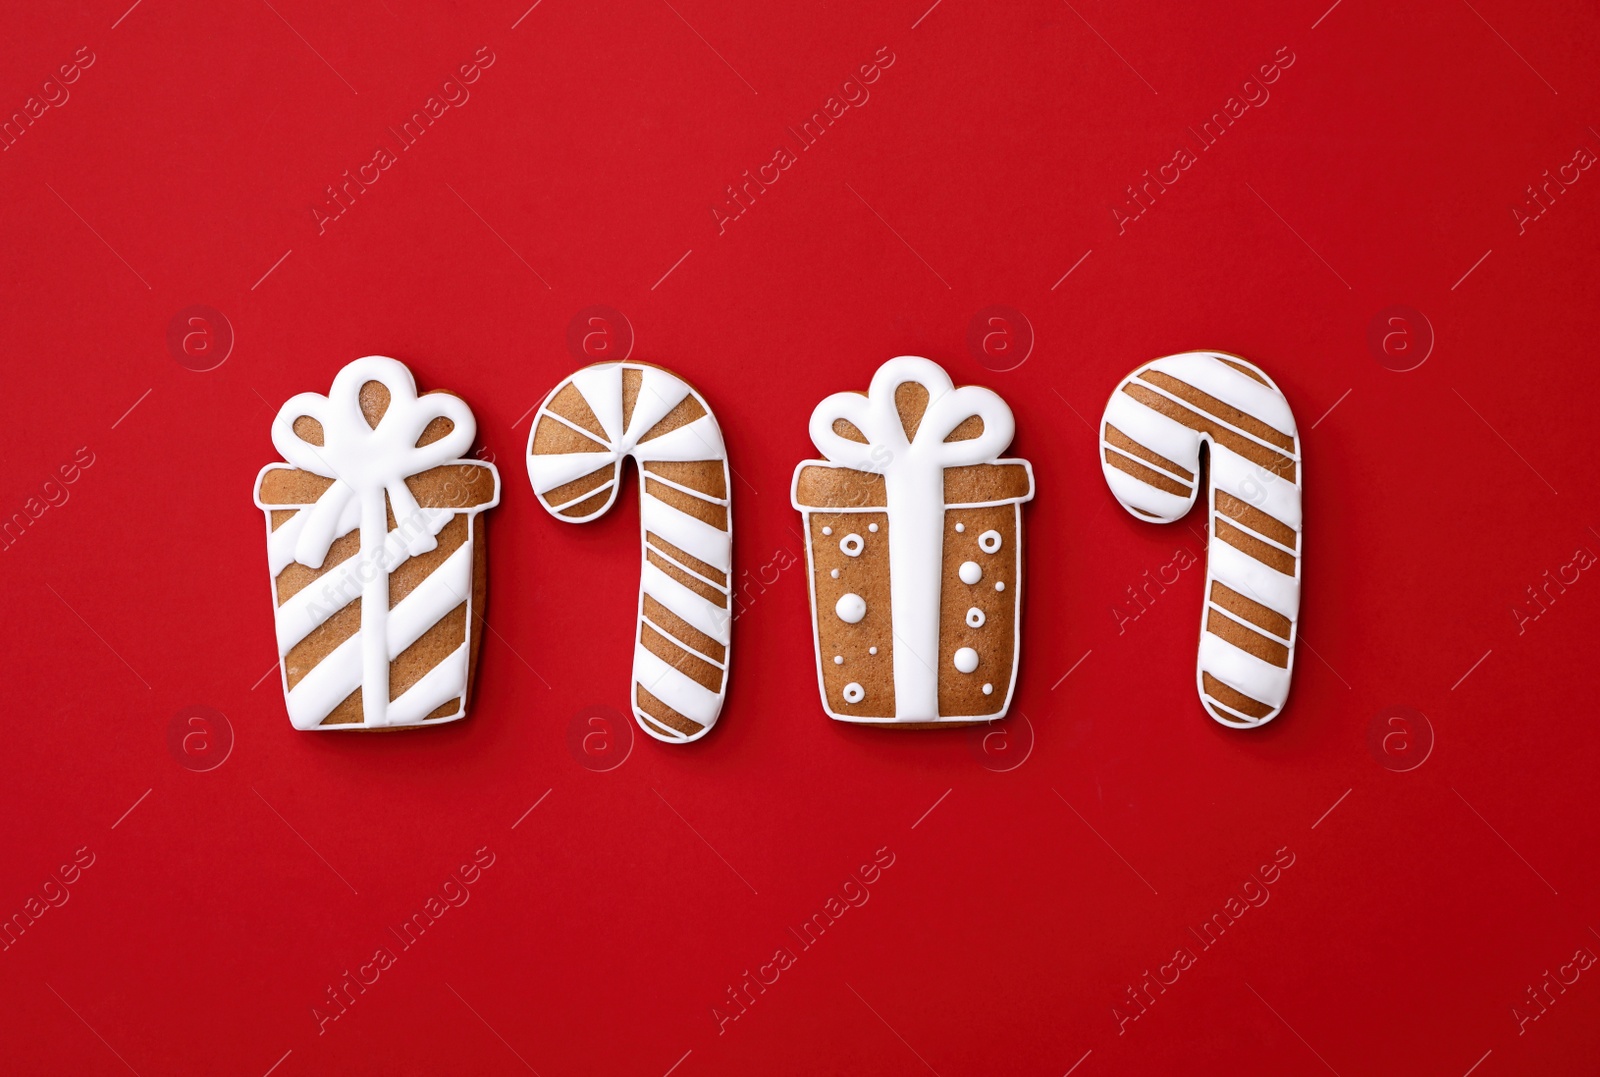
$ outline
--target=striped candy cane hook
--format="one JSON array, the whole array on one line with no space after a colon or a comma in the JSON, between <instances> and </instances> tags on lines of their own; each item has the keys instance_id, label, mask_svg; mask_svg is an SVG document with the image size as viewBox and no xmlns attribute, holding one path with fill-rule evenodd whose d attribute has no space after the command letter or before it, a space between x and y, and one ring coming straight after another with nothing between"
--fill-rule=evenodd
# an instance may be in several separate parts
<instances>
[{"instance_id":1,"label":"striped candy cane hook","mask_svg":"<svg viewBox=\"0 0 1600 1077\"><path fill-rule=\"evenodd\" d=\"M731 636L731 520L726 452L718 423L702 397L682 379L660 367L616 361L583 368L557 386L541 404L529 435L528 466L532 486L544 507L559 519L582 524L603 515L616 499L624 457L633 457L640 471L642 567L633 675L632 707L639 726L658 740L680 743L699 739L715 724L725 698Z\"/></svg>"},{"instance_id":2,"label":"striped candy cane hook","mask_svg":"<svg viewBox=\"0 0 1600 1077\"><path fill-rule=\"evenodd\" d=\"M1302 544L1300 444L1292 411L1278 387L1256 366L1235 356L1210 352L1190 352L1158 359L1139 368L1121 382L1107 404L1100 431L1103 474L1117 500L1134 515L1162 524L1182 519L1198 497L1201 443L1209 445L1209 547L1196 684L1203 704L1216 721L1234 727L1258 727L1278 715L1287 700L1293 665L1300 595Z\"/></svg>"}]
</instances>

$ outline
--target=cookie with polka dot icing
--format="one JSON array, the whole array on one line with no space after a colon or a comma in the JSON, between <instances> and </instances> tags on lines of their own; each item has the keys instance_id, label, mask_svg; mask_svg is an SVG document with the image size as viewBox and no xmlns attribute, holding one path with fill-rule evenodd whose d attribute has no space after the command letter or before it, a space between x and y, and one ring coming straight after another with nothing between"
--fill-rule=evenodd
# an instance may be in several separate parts
<instances>
[{"instance_id":1,"label":"cookie with polka dot icing","mask_svg":"<svg viewBox=\"0 0 1600 1077\"><path fill-rule=\"evenodd\" d=\"M928 359L903 355L880 366L867 392L840 392L821 401L810 419L810 436L825 459L801 462L795 473L790 499L805 519L813 631L824 710L836 720L898 728L929 728L989 721L1005 716L1011 700L1019 662L1023 560L1022 503L1034 497L1031 465L1025 460L1000 458L1015 434L1012 411L995 392L976 386L956 387L944 369Z\"/></svg>"}]
</instances>

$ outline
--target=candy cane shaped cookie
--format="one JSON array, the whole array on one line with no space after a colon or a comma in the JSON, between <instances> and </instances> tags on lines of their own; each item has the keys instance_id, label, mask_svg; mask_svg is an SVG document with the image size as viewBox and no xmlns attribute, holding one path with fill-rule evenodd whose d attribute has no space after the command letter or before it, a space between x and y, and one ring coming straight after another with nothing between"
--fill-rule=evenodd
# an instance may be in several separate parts
<instances>
[{"instance_id":1,"label":"candy cane shaped cookie","mask_svg":"<svg viewBox=\"0 0 1600 1077\"><path fill-rule=\"evenodd\" d=\"M1112 394L1102 422L1100 443L1104 476L1117 500L1134 515L1159 523L1173 523L1193 506L1199 489L1202 443L1209 446L1210 541L1196 684L1203 704L1216 721L1234 727L1258 727L1278 715L1287 700L1293 665L1300 595L1302 542L1300 447L1294 417L1282 392L1258 367L1236 356L1210 352L1190 352L1154 360L1127 376Z\"/></svg>"},{"instance_id":2,"label":"candy cane shaped cookie","mask_svg":"<svg viewBox=\"0 0 1600 1077\"><path fill-rule=\"evenodd\" d=\"M584 367L557 386L541 404L528 441L528 469L533 488L547 510L561 520L582 524L603 515L616 499L624 457L633 457L640 471L642 568L633 674L632 708L639 726L658 740L680 743L699 739L715 724L725 698L731 636L731 523L727 458L719 424L699 393L670 371L646 364L615 362Z\"/></svg>"}]
</instances>

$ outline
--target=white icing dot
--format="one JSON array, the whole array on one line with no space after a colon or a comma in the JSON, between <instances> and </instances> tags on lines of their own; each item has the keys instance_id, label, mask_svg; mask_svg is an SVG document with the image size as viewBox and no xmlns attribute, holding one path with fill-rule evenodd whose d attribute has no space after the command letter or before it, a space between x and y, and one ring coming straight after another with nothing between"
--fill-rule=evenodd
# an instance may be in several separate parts
<instances>
[{"instance_id":1,"label":"white icing dot","mask_svg":"<svg viewBox=\"0 0 1600 1077\"><path fill-rule=\"evenodd\" d=\"M963 674L969 674L977 669L979 662L978 653L973 648L964 647L957 650L953 657L954 667Z\"/></svg>"},{"instance_id":2,"label":"white icing dot","mask_svg":"<svg viewBox=\"0 0 1600 1077\"><path fill-rule=\"evenodd\" d=\"M859 534L849 533L840 542L840 551L853 558L858 557L864 549L864 540Z\"/></svg>"},{"instance_id":3,"label":"white icing dot","mask_svg":"<svg viewBox=\"0 0 1600 1077\"><path fill-rule=\"evenodd\" d=\"M869 526L869 532L875 533L879 530L879 526L875 523L871 523Z\"/></svg>"},{"instance_id":4,"label":"white icing dot","mask_svg":"<svg viewBox=\"0 0 1600 1077\"><path fill-rule=\"evenodd\" d=\"M955 524L954 530L958 533L961 533L965 531L965 524L959 522Z\"/></svg>"},{"instance_id":5,"label":"white icing dot","mask_svg":"<svg viewBox=\"0 0 1600 1077\"><path fill-rule=\"evenodd\" d=\"M995 590L998 592L1003 592L1005 589L1005 583L1002 581L997 581L995 585Z\"/></svg>"},{"instance_id":6,"label":"white icing dot","mask_svg":"<svg viewBox=\"0 0 1600 1077\"><path fill-rule=\"evenodd\" d=\"M982 533L978 539L979 546L985 553L992 554L998 552L1003 544L1002 536L995 530L991 529Z\"/></svg>"},{"instance_id":7,"label":"white icing dot","mask_svg":"<svg viewBox=\"0 0 1600 1077\"><path fill-rule=\"evenodd\" d=\"M866 601L859 595L852 593L847 593L840 597L836 605L836 614L844 623L853 624L859 623L865 616L867 609Z\"/></svg>"},{"instance_id":8,"label":"white icing dot","mask_svg":"<svg viewBox=\"0 0 1600 1077\"><path fill-rule=\"evenodd\" d=\"M861 702L865 696L865 691L862 685L856 682L851 682L843 688L843 697L846 702L853 704Z\"/></svg>"},{"instance_id":9,"label":"white icing dot","mask_svg":"<svg viewBox=\"0 0 1600 1077\"><path fill-rule=\"evenodd\" d=\"M982 579L982 569L975 561L966 561L959 567L959 577L962 582L971 585L976 584Z\"/></svg>"},{"instance_id":10,"label":"white icing dot","mask_svg":"<svg viewBox=\"0 0 1600 1077\"><path fill-rule=\"evenodd\" d=\"M986 618L982 610L976 607L972 607L967 611L966 618L967 625L972 628L979 628L984 625Z\"/></svg>"},{"instance_id":11,"label":"white icing dot","mask_svg":"<svg viewBox=\"0 0 1600 1077\"><path fill-rule=\"evenodd\" d=\"M982 687L983 694L988 695L992 694L993 688L992 684L986 682Z\"/></svg>"},{"instance_id":12,"label":"white icing dot","mask_svg":"<svg viewBox=\"0 0 1600 1077\"><path fill-rule=\"evenodd\" d=\"M837 665L842 665L844 661L843 657L840 655L836 655L834 658L834 663Z\"/></svg>"},{"instance_id":13,"label":"white icing dot","mask_svg":"<svg viewBox=\"0 0 1600 1077\"><path fill-rule=\"evenodd\" d=\"M822 534L825 536L830 536L833 532L831 526L824 526L822 529Z\"/></svg>"},{"instance_id":14,"label":"white icing dot","mask_svg":"<svg viewBox=\"0 0 1600 1077\"><path fill-rule=\"evenodd\" d=\"M875 645L869 648L869 655L875 655L878 653L878 649Z\"/></svg>"},{"instance_id":15,"label":"white icing dot","mask_svg":"<svg viewBox=\"0 0 1600 1077\"><path fill-rule=\"evenodd\" d=\"M832 569L830 573L831 578L836 579L840 577L840 569Z\"/></svg>"}]
</instances>

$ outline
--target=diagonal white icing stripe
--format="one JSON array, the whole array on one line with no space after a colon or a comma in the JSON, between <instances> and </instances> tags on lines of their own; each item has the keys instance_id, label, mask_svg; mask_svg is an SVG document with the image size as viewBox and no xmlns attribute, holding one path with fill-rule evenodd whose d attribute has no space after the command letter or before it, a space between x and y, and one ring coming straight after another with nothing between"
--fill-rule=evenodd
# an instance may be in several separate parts
<instances>
[{"instance_id":1,"label":"diagonal white icing stripe","mask_svg":"<svg viewBox=\"0 0 1600 1077\"><path fill-rule=\"evenodd\" d=\"M1211 479L1213 486L1269 514L1297 532L1301 530L1302 520L1300 487L1297 483L1253 463L1224 446L1213 444L1211 450Z\"/></svg>"},{"instance_id":2,"label":"diagonal white icing stripe","mask_svg":"<svg viewBox=\"0 0 1600 1077\"><path fill-rule=\"evenodd\" d=\"M731 538L728 532L717 528L668 504L664 501L647 493L641 499L641 515L644 532L652 532L690 555L727 573L731 566Z\"/></svg>"},{"instance_id":3,"label":"diagonal white icing stripe","mask_svg":"<svg viewBox=\"0 0 1600 1077\"><path fill-rule=\"evenodd\" d=\"M646 548L668 563L696 580L704 583L726 596L729 592L728 586L714 581L708 578L703 574L688 566L670 553L654 544L646 541Z\"/></svg>"},{"instance_id":4,"label":"diagonal white icing stripe","mask_svg":"<svg viewBox=\"0 0 1600 1077\"><path fill-rule=\"evenodd\" d=\"M385 725L419 724L425 716L445 703L463 696L466 688L469 648L465 640L460 646L397 698L388 704Z\"/></svg>"},{"instance_id":5,"label":"diagonal white icing stripe","mask_svg":"<svg viewBox=\"0 0 1600 1077\"><path fill-rule=\"evenodd\" d=\"M361 635L358 631L332 651L287 693L286 701L292 725L301 730L315 728L336 707L362 684L362 656L360 648Z\"/></svg>"},{"instance_id":6,"label":"diagonal white icing stripe","mask_svg":"<svg viewBox=\"0 0 1600 1077\"><path fill-rule=\"evenodd\" d=\"M1199 650L1199 664L1202 669L1236 690L1276 709L1281 707L1286 700L1290 683L1290 670L1267 663L1210 632L1202 632Z\"/></svg>"},{"instance_id":7,"label":"diagonal white icing stripe","mask_svg":"<svg viewBox=\"0 0 1600 1077\"><path fill-rule=\"evenodd\" d=\"M362 566L367 564L366 572L378 571L358 553L347 559L306 587L297 592L275 611L275 625L280 656L287 655L292 648L341 609L362 596L363 578Z\"/></svg>"},{"instance_id":8,"label":"diagonal white icing stripe","mask_svg":"<svg viewBox=\"0 0 1600 1077\"><path fill-rule=\"evenodd\" d=\"M730 642L731 614L729 610L715 606L647 561L643 566L641 580L643 590L684 621L725 646Z\"/></svg>"},{"instance_id":9,"label":"diagonal white icing stripe","mask_svg":"<svg viewBox=\"0 0 1600 1077\"><path fill-rule=\"evenodd\" d=\"M555 512L559 513L578 505L610 490L616 485L614 480L608 480L600 485L585 491L561 503L550 506Z\"/></svg>"},{"instance_id":10,"label":"diagonal white icing stripe","mask_svg":"<svg viewBox=\"0 0 1600 1077\"><path fill-rule=\"evenodd\" d=\"M1159 359L1147 365L1146 369L1159 371L1185 383L1258 419L1292 438L1297 432L1294 417L1283 395L1272 387L1257 381L1213 356L1192 353L1186 356L1176 356Z\"/></svg>"},{"instance_id":11,"label":"diagonal white icing stripe","mask_svg":"<svg viewBox=\"0 0 1600 1077\"><path fill-rule=\"evenodd\" d=\"M1163 456L1194 470L1193 462L1198 460L1200 436L1196 431L1166 416L1134 398L1120 388L1112 394L1105 413L1105 422L1116 427L1135 441Z\"/></svg>"},{"instance_id":12,"label":"diagonal white icing stripe","mask_svg":"<svg viewBox=\"0 0 1600 1077\"><path fill-rule=\"evenodd\" d=\"M1194 494L1184 497L1159 490L1115 468L1105 467L1104 473L1114 495L1123 504L1137 508L1169 522L1183 516L1194 503Z\"/></svg>"},{"instance_id":13,"label":"diagonal white icing stripe","mask_svg":"<svg viewBox=\"0 0 1600 1077\"><path fill-rule=\"evenodd\" d=\"M725 506L730 503L727 497L716 497L695 488L670 479L655 471L644 472L652 482L657 482L686 494L697 499L718 505Z\"/></svg>"},{"instance_id":14,"label":"diagonal white icing stripe","mask_svg":"<svg viewBox=\"0 0 1600 1077\"><path fill-rule=\"evenodd\" d=\"M1208 547L1208 575L1212 580L1221 582L1243 595L1269 607L1292 621L1297 617L1299 602L1299 581L1275 570L1223 541L1212 541Z\"/></svg>"},{"instance_id":15,"label":"diagonal white icing stripe","mask_svg":"<svg viewBox=\"0 0 1600 1077\"><path fill-rule=\"evenodd\" d=\"M635 652L634 671L635 682L678 713L704 726L715 720L721 705L721 694L710 691L644 647L638 647Z\"/></svg>"},{"instance_id":16,"label":"diagonal white icing stripe","mask_svg":"<svg viewBox=\"0 0 1600 1077\"><path fill-rule=\"evenodd\" d=\"M1213 696L1202 691L1203 703L1208 707L1221 712L1235 720L1239 725L1254 726L1262 724L1269 719L1253 717L1222 704Z\"/></svg>"},{"instance_id":17,"label":"diagonal white icing stripe","mask_svg":"<svg viewBox=\"0 0 1600 1077\"><path fill-rule=\"evenodd\" d=\"M1274 632L1255 623L1234 615L1223 607L1207 599L1208 608L1227 620L1231 621L1246 629L1286 646L1292 646L1293 640L1289 638L1281 637Z\"/></svg>"},{"instance_id":18,"label":"diagonal white icing stripe","mask_svg":"<svg viewBox=\"0 0 1600 1077\"><path fill-rule=\"evenodd\" d=\"M1219 512L1215 515L1217 520L1226 522L1229 526L1266 545L1297 559L1299 555L1295 550L1284 545L1275 539L1260 533L1234 517L1227 516Z\"/></svg>"},{"instance_id":19,"label":"diagonal white icing stripe","mask_svg":"<svg viewBox=\"0 0 1600 1077\"><path fill-rule=\"evenodd\" d=\"M655 461L680 462L723 459L725 450L721 433L714 418L708 412L696 420L637 446L634 457L641 462Z\"/></svg>"},{"instance_id":20,"label":"diagonal white icing stripe","mask_svg":"<svg viewBox=\"0 0 1600 1077\"><path fill-rule=\"evenodd\" d=\"M628 435L631 440L635 441L650 431L656 424L690 395L690 388L682 380L663 370L646 366L635 368L642 374L640 388L630 420Z\"/></svg>"},{"instance_id":21,"label":"diagonal white icing stripe","mask_svg":"<svg viewBox=\"0 0 1600 1077\"><path fill-rule=\"evenodd\" d=\"M620 364L606 364L582 368L569 378L592 411L606 434L606 439L613 447L622 439L624 431L622 421L622 372Z\"/></svg>"},{"instance_id":22,"label":"diagonal white icing stripe","mask_svg":"<svg viewBox=\"0 0 1600 1077\"><path fill-rule=\"evenodd\" d=\"M682 639L674 632L657 623L649 617L641 615L642 624L649 626L664 637L672 641L679 646L719 669L726 669L725 663L706 654Z\"/></svg>"},{"instance_id":23,"label":"diagonal white icing stripe","mask_svg":"<svg viewBox=\"0 0 1600 1077\"><path fill-rule=\"evenodd\" d=\"M615 454L607 452L591 452L593 453L529 454L528 467L531 482L536 493L543 497L547 492L607 467L615 467L618 458Z\"/></svg>"},{"instance_id":24,"label":"diagonal white icing stripe","mask_svg":"<svg viewBox=\"0 0 1600 1077\"><path fill-rule=\"evenodd\" d=\"M603 434L599 434L594 431L575 422L558 413L547 409L539 411L539 419L548 418L554 423L565 427L590 442L594 443L598 447L593 452L610 451ZM537 431L537 420L531 433L536 437Z\"/></svg>"},{"instance_id":25,"label":"diagonal white icing stripe","mask_svg":"<svg viewBox=\"0 0 1600 1077\"><path fill-rule=\"evenodd\" d=\"M277 528L269 531L268 544L269 572L274 579L290 564L295 560L294 551L307 522L308 512L302 508ZM334 541L359 528L360 522L360 504L352 498L343 507L334 529Z\"/></svg>"},{"instance_id":26,"label":"diagonal white icing stripe","mask_svg":"<svg viewBox=\"0 0 1600 1077\"><path fill-rule=\"evenodd\" d=\"M473 559L472 543L469 539L459 547L437 568L390 610L386 626L390 661L394 660L446 615L468 600L470 594Z\"/></svg>"},{"instance_id":27,"label":"diagonal white icing stripe","mask_svg":"<svg viewBox=\"0 0 1600 1077\"><path fill-rule=\"evenodd\" d=\"M293 551L305 523L305 510L296 510L293 515L276 528L272 529L270 513L268 517L269 534L267 539L269 566L269 573L275 583L277 576L294 560ZM346 532L341 531L334 541Z\"/></svg>"},{"instance_id":28,"label":"diagonal white icing stripe","mask_svg":"<svg viewBox=\"0 0 1600 1077\"><path fill-rule=\"evenodd\" d=\"M1101 444L1103 452L1152 471L1181 485L1192 489L1195 485L1194 480L1177 473L1167 465L1145 459L1115 445L1103 438Z\"/></svg>"}]
</instances>

